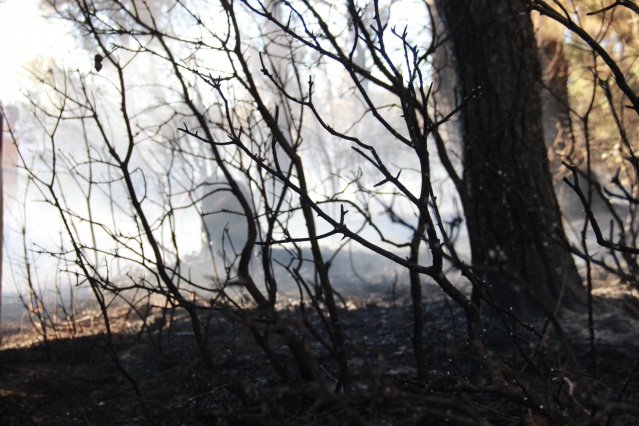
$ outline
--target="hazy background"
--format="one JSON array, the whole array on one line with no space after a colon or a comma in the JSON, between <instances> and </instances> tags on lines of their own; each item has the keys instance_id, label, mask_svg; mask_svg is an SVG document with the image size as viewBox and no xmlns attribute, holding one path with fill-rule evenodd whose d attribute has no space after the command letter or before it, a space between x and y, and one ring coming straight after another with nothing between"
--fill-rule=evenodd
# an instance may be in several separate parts
<instances>
[{"instance_id":1,"label":"hazy background","mask_svg":"<svg viewBox=\"0 0 639 426\"><path fill-rule=\"evenodd\" d=\"M27 292L26 280L30 280L43 295L55 301L55 288L61 289L62 296L72 294L82 299L88 292L86 286L76 287L67 265L46 253L62 250L67 238L60 228L59 213L44 201L45 196L29 183L20 165L23 161L34 170L48 173L47 138L34 118L33 107L25 97L38 100L38 73L47 75L47 66L53 79L56 69L87 71L93 67L93 56L67 23L42 17L44 11L39 0L9 0L0 6L0 95L11 129L17 140L22 157L18 156L9 132L5 132L4 149L5 225L4 233L3 316L13 313L12 305L19 304L18 294ZM331 263L332 281L338 291L346 296L400 295L407 284L406 271L379 257L362 251L355 243L341 250ZM310 182L328 193L340 187L342 178L352 178L362 162L348 146L330 139L309 119L309 134L306 138L306 155L318 159L318 167L311 170ZM211 265L205 235L196 209L184 209L175 215L178 241L183 264L192 268L192 274L206 281ZM318 83L318 91L326 97L321 108L336 128L345 128L360 118L362 109L356 98L339 88L340 81L338 75ZM413 184L410 177L414 159L392 141L378 123L368 117L352 130L360 139L375 141L378 151L394 166L406 170L404 182L411 189L417 189L417 179ZM462 214L457 210L456 193L433 154L433 182L444 218L451 221ZM91 212L97 220L115 220L118 229L124 232L132 225L124 210L115 213L110 198L120 199L127 194L93 194L95 204L102 207ZM87 131L90 139L92 130L70 125L58 131L58 150L70 159L82 151L82 132ZM382 205L374 205L375 223L399 241L406 241L411 233L406 227L393 223ZM395 5L390 19L392 24L410 25L421 18L415 12L417 3L406 1ZM74 204L74 194L81 198L83 194L73 176L61 174L59 178L69 204ZM130 101L139 107L165 95L163 90L147 89ZM399 200L393 207L395 212L410 222L414 216L411 208ZM139 70L145 81L152 83L162 81L161 72L147 68ZM340 236L321 241L328 257L340 243ZM148 123L164 120L166 112L159 110L142 117ZM162 187L148 184L146 189L151 198L161 199ZM188 204L190 198L184 193L171 199L176 207ZM162 157L152 159L140 157L140 166L153 168L153 161L162 164ZM464 227L457 243L462 255L467 255ZM281 285L285 291L296 290L283 274ZM369 227L361 231L366 237L376 240L375 234ZM300 217L292 217L291 232L302 222ZM372 88L370 93L383 101L384 94ZM331 229L318 221L319 233ZM286 252L276 250L274 257L286 258ZM373 174L366 181L372 185L378 177ZM117 135L118 124L114 122L112 132ZM150 144L147 153L153 157L153 148ZM219 219L233 224L232 217ZM99 243L108 246L106 241L97 236ZM124 273L116 268L111 273L116 275ZM405 255L401 250L390 248L401 255ZM25 266L30 267L28 278ZM427 255L422 261L428 263Z\"/></svg>"}]
</instances>

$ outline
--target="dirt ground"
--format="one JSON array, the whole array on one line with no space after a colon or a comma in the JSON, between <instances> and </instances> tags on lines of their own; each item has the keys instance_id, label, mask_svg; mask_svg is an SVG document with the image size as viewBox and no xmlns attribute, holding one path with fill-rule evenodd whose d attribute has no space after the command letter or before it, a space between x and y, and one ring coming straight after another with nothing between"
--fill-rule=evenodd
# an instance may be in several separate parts
<instances>
[{"instance_id":1,"label":"dirt ground","mask_svg":"<svg viewBox=\"0 0 639 426\"><path fill-rule=\"evenodd\" d=\"M454 419L461 407L477 420L498 425L545 425L550 424L533 413L494 396L447 392L420 394L411 344L411 309L408 304L360 300L348 303L341 313L341 320L347 335L355 387L351 396L337 399L314 398L314 385L292 389L278 376L242 322L219 316L209 320L208 345L214 353L221 371L212 372L200 357L187 317L177 313L171 324L160 327L157 319L146 326L125 317L114 328L114 348L122 366L132 380L127 380L109 355L107 340L97 315L88 312L76 325L75 337L54 339L44 344L40 335L31 330L12 329L5 331L3 348L0 352L0 425L223 425L244 424L248 425L307 424L313 425L368 424L375 425L462 424ZM582 366L568 366L558 350L556 357L557 364L566 366L566 378L580 374L591 377L596 395L630 405L639 403L639 373L635 370L639 355L639 305L636 300L600 292L596 299L597 355L596 380L593 375L584 313L565 318L566 328ZM460 310L442 300L427 301L425 312L425 338L430 374L452 374L466 367L458 349L464 343L465 321ZM334 384L338 366L322 354L320 347L312 347L319 357L328 385ZM639 425L639 420L628 413L618 413L607 424ZM232 390L238 386L256 397L241 401ZM275 344L276 356L287 357L285 349ZM593 424L604 424L602 419L593 417ZM496 353L501 358L509 355Z\"/></svg>"}]
</instances>

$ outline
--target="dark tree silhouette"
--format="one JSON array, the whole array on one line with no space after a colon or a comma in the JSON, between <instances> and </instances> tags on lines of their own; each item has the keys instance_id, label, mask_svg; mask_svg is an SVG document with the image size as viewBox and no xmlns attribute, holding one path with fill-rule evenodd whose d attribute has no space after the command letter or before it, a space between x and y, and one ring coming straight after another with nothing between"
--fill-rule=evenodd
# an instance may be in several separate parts
<instances>
[{"instance_id":1,"label":"dark tree silhouette","mask_svg":"<svg viewBox=\"0 0 639 426\"><path fill-rule=\"evenodd\" d=\"M164 403L147 398L148 386L138 386L150 370L121 353L116 324L135 316L156 347L173 342L166 318L182 317L193 345L179 349L200 351L201 359L186 366L194 394L180 400L176 417L233 424L374 424L382 418L394 420L397 406L402 410L400 423L501 424L526 419L532 424L602 424L616 412L638 413L636 406L621 400L638 362L619 389L583 372L584 344L590 349L588 363L596 365L592 287L589 279L589 341L579 333L587 324L578 314L565 321L554 312L557 306L580 298L580 281L565 238L551 182L542 129L539 62L530 19L519 2L438 0L448 42L427 30L423 20L403 31L392 23L388 5L375 1L363 9L351 0L337 4L304 0L282 2L241 1L47 0L55 16L71 21L86 46L84 69L53 68L37 74L38 91L29 98L46 146L36 162L23 162L32 189L60 219L61 246L38 249L57 259L74 286L90 288L99 306L107 352L134 390L150 425L166 418ZM350 244L373 259L391 263L405 272L406 307L391 307L399 324L386 336L380 307L348 303L339 293L335 258ZM594 264L628 282L636 276L637 232L633 225L606 239L598 228L573 165L568 164L573 176L569 184L583 203L598 240L615 262L570 247L587 262L588 278ZM472 246L473 269L464 263L451 234L460 225L443 211L432 154L436 149L463 202ZM430 82L434 51L445 44L452 50L460 102L438 111ZM192 260L193 243L182 234L201 226L222 249L221 274L211 274L211 266ZM438 127L461 111L464 175L459 177ZM506 333L514 351L494 351L487 347L479 296L505 320L493 329ZM330 153L329 142L344 148L347 166L321 169L318 152ZM639 206L636 174L633 180L619 179L612 195ZM585 39L589 38L574 22L540 0L528 2ZM605 60L634 109L639 103L613 60ZM356 101L332 112L332 102L346 94ZM639 170L632 142L625 139L628 162ZM590 38L588 45L603 57L606 49ZM606 81L600 82L608 101L614 97ZM424 296L428 287L439 290L430 301ZM622 138L628 134L612 108ZM463 283L474 286L474 304ZM129 309L123 317L116 301ZM547 317L542 327L533 317Z\"/></svg>"},{"instance_id":2,"label":"dark tree silhouette","mask_svg":"<svg viewBox=\"0 0 639 426\"><path fill-rule=\"evenodd\" d=\"M540 95L540 68L531 20L518 2L494 1L440 0L436 4L448 31L459 92L465 97L479 90L481 94L461 111L460 118L463 137L463 189L466 193L465 209L474 269L484 277L488 287L481 290L483 297L494 297L496 302L503 307L536 314L553 311L557 302L574 302L580 293L580 279L573 260L566 245L560 212L554 195L544 141Z\"/></svg>"}]
</instances>

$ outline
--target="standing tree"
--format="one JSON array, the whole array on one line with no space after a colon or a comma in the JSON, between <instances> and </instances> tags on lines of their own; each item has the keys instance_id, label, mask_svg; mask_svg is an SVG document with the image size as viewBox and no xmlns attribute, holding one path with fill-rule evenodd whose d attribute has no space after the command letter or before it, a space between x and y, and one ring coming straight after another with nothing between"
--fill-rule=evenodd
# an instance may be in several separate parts
<instances>
[{"instance_id":1,"label":"standing tree","mask_svg":"<svg viewBox=\"0 0 639 426\"><path fill-rule=\"evenodd\" d=\"M500 306L531 314L540 314L554 310L557 305L573 301L580 294L580 278L566 244L558 205L554 195L544 141L540 96L540 68L531 20L518 2L494 1L441 0L436 3L447 28L459 92L463 97L480 90L481 95L462 110L460 116L463 138L463 189L466 193L465 209L474 268L484 277L487 286L481 290L482 298L493 299ZM477 302L480 288L476 287L475 296Z\"/></svg>"},{"instance_id":2,"label":"standing tree","mask_svg":"<svg viewBox=\"0 0 639 426\"><path fill-rule=\"evenodd\" d=\"M570 109L568 87L569 65L563 46L563 27L543 21L543 25L539 24L536 29L536 36L541 67L541 75L542 87L541 94L544 137L549 154L551 175L553 175L553 181L562 167L561 162L561 156L568 154L570 147L574 149L572 121L570 114Z\"/></svg>"},{"instance_id":3,"label":"standing tree","mask_svg":"<svg viewBox=\"0 0 639 426\"><path fill-rule=\"evenodd\" d=\"M506 1L438 1L446 24L460 90L464 147L463 180L445 155L440 155L466 209L475 269L483 280L459 260L451 232L458 225L444 213L432 163L432 148L447 152L437 128L457 111L436 111L431 95L431 56L438 43L419 17L417 26L400 32L392 23L390 6L376 1L363 10L352 0L336 4L304 0L285 2L238 1L47 0L55 15L73 23L91 52L77 68L43 70L29 101L47 147L33 162L23 162L33 189L59 217L64 240L59 247L40 247L57 260L73 284L91 289L100 307L108 340L118 318L114 299L132 307L153 337L153 314L172 308L184 311L203 362L192 364L195 373L207 373L195 396L179 404L182 411L196 411L229 424L315 423L340 419L353 424L373 423L386 406L405 406L416 423L486 424L485 399L504 401L508 420L500 416L495 423L530 417L530 423L569 424L603 423L612 410L636 411L635 406L612 404L582 372L581 364L552 309L579 294L580 281L565 241L545 155L538 86L540 71L530 20ZM331 261L348 242L378 259L384 259L407 271L411 306L410 336L401 347L385 339L373 343L335 291L342 276ZM548 314L561 347L561 363L556 361L544 330L529 325L530 334L512 339L521 358L506 361L488 351L482 339L483 324L478 308L460 287L447 262L452 261L490 305L516 309L519 314ZM448 327L424 307L423 287L426 280L438 287L466 318L466 336L458 336L453 305ZM219 273L210 274L187 254L197 247L189 233L200 225L222 241L211 252L222 256ZM349 168L328 179L318 169L319 135L351 152ZM151 424L166 416L164 406L149 402L116 345L107 345L112 359L134 388ZM405 371L386 369L378 351L385 345L393 351L389 367L411 365ZM353 94L349 109L330 114L331 101ZM404 236L381 220L383 211L411 232ZM607 247L632 255L637 248L602 240ZM197 403L200 396L218 398L221 405ZM252 336L253 344L235 345L241 334ZM236 239L230 222L247 232ZM225 350L224 334L232 338L231 353ZM260 354L246 357L251 348L259 348Z\"/></svg>"}]
</instances>

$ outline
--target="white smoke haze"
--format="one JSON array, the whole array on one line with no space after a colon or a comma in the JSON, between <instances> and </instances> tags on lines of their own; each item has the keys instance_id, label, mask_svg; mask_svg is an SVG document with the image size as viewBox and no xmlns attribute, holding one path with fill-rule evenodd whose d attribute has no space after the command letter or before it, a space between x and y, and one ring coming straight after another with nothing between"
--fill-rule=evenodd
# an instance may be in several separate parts
<instances>
[{"instance_id":1,"label":"white smoke haze","mask_svg":"<svg viewBox=\"0 0 639 426\"><path fill-rule=\"evenodd\" d=\"M157 54L163 50L158 41L113 34L107 53L125 67L127 122L119 104L121 96L116 71L106 56L101 61L101 71L97 72L95 53L102 50L90 39L61 22L54 39L65 40L66 51L50 57L39 51L37 60L31 58L21 86L25 98L9 98L21 116L11 124L24 162L32 176L19 167L16 189L7 202L6 245L4 291L10 296L28 291L28 282L49 299L85 296L89 289L79 275L70 241L70 232L96 273L119 285L141 279L158 285L159 279L146 259L153 257L122 175L115 165L110 149L127 158L138 200L161 247L164 262L186 279L181 285L207 289L233 281L238 256L247 238L247 227L243 212L212 152L205 144L180 130L202 131L186 102L171 64ZM395 222L387 209L409 224L415 220L414 206L390 190L373 195L370 191L383 177L354 151L350 144L327 133L311 115L296 106L280 113L280 126L289 139L300 141L300 154L305 164L310 195L332 216L339 218L341 204L348 211L344 223L363 236L404 258L409 251L383 242L377 232L355 208L335 199L366 207L371 221L392 241L405 244L413 232L406 226ZM319 113L330 126L375 147L389 168L402 173L401 182L414 193L419 191L419 167L410 147L401 144L371 115L362 98L354 92L343 69L298 49L294 55L302 83L312 76ZM265 208L281 202L281 213L272 231L273 241L308 237L296 195L288 192L281 199L282 183L266 175L238 147L221 145L219 157L240 187L259 224L258 242L268 229ZM390 292L394 282L400 288L407 286L406 270L335 235L321 241L326 259L331 259L330 273L333 284L342 295L362 297ZM224 103L199 75L225 78L231 75L229 58L213 49L192 50L192 44L169 39L194 105L211 123L224 122ZM242 21L252 69L260 70L259 52L268 52L266 64L291 94L298 97L307 87L296 83L290 61L276 59L292 55L274 28L256 26L253 19ZM169 8L167 2L157 1L147 13L163 17L155 21L160 29L178 34L184 40L217 46L221 41L201 28L215 26L216 10L201 15L203 26L192 25L192 18L182 8ZM224 79L223 89L233 114L233 123L252 136L253 148L273 162L275 158L269 150L271 136L255 116L253 105L246 103L246 88ZM286 242L273 246L274 272L283 291L297 292L296 283L287 275L301 254L300 274L310 281L314 280L307 243L300 243L301 253ZM457 210L455 192L436 156L432 156L432 179L443 218L452 223L462 214ZM371 99L386 114L385 119L403 134L401 109L379 89L369 87ZM389 26L404 26L421 20L410 8L397 6L388 14ZM273 109L282 102L280 93L264 75L257 82ZM262 281L260 246L255 247L252 268L258 282ZM229 136L224 128L211 125L216 142L226 142ZM327 22L343 20L342 11L327 9ZM290 166L279 146L275 152L283 171ZM333 230L332 226L317 218L318 235ZM458 239L460 253L467 255L464 226ZM105 22L127 24L125 17L104 15ZM47 184L54 188L59 197L54 200L47 192ZM396 52L401 63L401 43L397 41ZM57 208L66 213L64 223ZM304 124L299 128L292 118ZM368 60L361 52L362 64Z\"/></svg>"}]
</instances>

